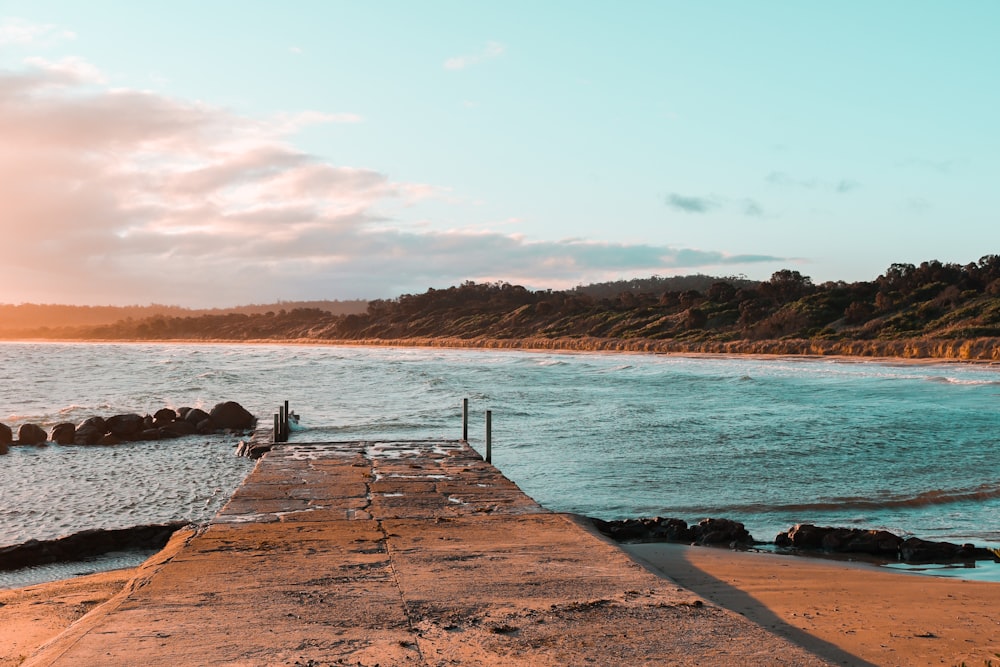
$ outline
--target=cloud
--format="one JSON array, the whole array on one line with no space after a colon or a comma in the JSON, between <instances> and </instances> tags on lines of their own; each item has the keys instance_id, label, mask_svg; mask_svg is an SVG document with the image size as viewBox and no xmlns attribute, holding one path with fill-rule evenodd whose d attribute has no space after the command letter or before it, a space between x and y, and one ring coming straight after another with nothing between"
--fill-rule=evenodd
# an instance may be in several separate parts
<instances>
[{"instance_id":1,"label":"cloud","mask_svg":"<svg viewBox=\"0 0 1000 667\"><path fill-rule=\"evenodd\" d=\"M841 194L845 194L861 187L859 183L855 181L848 179L841 179L836 186L836 192Z\"/></svg>"},{"instance_id":2,"label":"cloud","mask_svg":"<svg viewBox=\"0 0 1000 667\"><path fill-rule=\"evenodd\" d=\"M775 171L771 171L767 176L765 180L770 184L782 186L793 186L808 189L812 189L818 186L816 179L806 179L794 178L783 172Z\"/></svg>"},{"instance_id":3,"label":"cloud","mask_svg":"<svg viewBox=\"0 0 1000 667\"><path fill-rule=\"evenodd\" d=\"M189 306L221 306L288 298L343 298L387 296L466 280L503 279L548 286L614 278L626 272L648 273L780 260L774 257L735 255L717 251L579 240L531 241L515 234L470 229L439 231L405 225L394 216L431 199L438 206L456 205L447 189L432 184L399 182L377 169L337 165L298 149L291 140L295 130L311 123L355 121L350 115L306 111L262 119L245 117L208 105L140 91L107 88L83 62L72 67L38 61L22 71L0 71L0 233L8 250L0 267L0 302L123 303L171 303Z\"/></svg>"},{"instance_id":4,"label":"cloud","mask_svg":"<svg viewBox=\"0 0 1000 667\"><path fill-rule=\"evenodd\" d=\"M807 189L820 189L831 190L839 194L845 194L853 191L861 187L861 184L849 178L843 178L836 182L825 182L815 178L801 178L793 177L783 172L777 171L772 171L764 178L768 183L783 187L789 187Z\"/></svg>"},{"instance_id":5,"label":"cloud","mask_svg":"<svg viewBox=\"0 0 1000 667\"><path fill-rule=\"evenodd\" d=\"M460 70L490 60L497 58L504 54L506 48L503 44L491 41L486 44L482 51L472 54L453 57L444 61L443 68L450 70Z\"/></svg>"},{"instance_id":6,"label":"cloud","mask_svg":"<svg viewBox=\"0 0 1000 667\"><path fill-rule=\"evenodd\" d=\"M673 208L689 213L705 213L714 208L718 207L719 203L715 197L706 197L688 196L672 193L666 197L666 203Z\"/></svg>"},{"instance_id":7,"label":"cloud","mask_svg":"<svg viewBox=\"0 0 1000 667\"><path fill-rule=\"evenodd\" d=\"M42 24L30 22L19 18L7 18L0 21L0 45L9 44L22 45L29 44L47 46L61 41L75 39L76 35L71 31L59 27L53 24Z\"/></svg>"}]
</instances>

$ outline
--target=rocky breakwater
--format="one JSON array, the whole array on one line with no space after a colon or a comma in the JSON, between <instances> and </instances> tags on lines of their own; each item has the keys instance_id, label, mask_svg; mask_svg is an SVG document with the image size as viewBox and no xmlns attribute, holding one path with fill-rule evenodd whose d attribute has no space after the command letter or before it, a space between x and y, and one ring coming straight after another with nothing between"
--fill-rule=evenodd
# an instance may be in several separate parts
<instances>
[{"instance_id":1,"label":"rocky breakwater","mask_svg":"<svg viewBox=\"0 0 1000 667\"><path fill-rule=\"evenodd\" d=\"M15 440L11 427L0 423L0 454L6 454L12 445L41 446L50 441L60 445L92 446L97 445L114 445L124 442L161 440L191 435L225 432L245 432L255 427L256 418L238 403L233 401L219 403L209 412L196 408L184 407L177 409L163 408L150 415L141 415L133 413L115 415L108 418L93 416L78 424L66 422L54 425L50 433L37 424L26 423L19 426Z\"/></svg>"},{"instance_id":2,"label":"rocky breakwater","mask_svg":"<svg viewBox=\"0 0 1000 667\"><path fill-rule=\"evenodd\" d=\"M607 521L591 517L590 520L600 532L619 542L672 542L710 546L724 546L732 548L749 547L756 542L742 523L723 518L707 518L690 527L683 519L658 517Z\"/></svg>"},{"instance_id":3,"label":"rocky breakwater","mask_svg":"<svg viewBox=\"0 0 1000 667\"><path fill-rule=\"evenodd\" d=\"M867 530L854 528L817 526L812 524L798 524L785 532L779 533L775 539L775 546L785 550L834 554L863 555L886 561L895 561L916 564L971 562L981 560L992 560L1000 562L1000 553L968 543L960 545L948 542L937 542L914 537L904 538L884 530Z\"/></svg>"}]
</instances>

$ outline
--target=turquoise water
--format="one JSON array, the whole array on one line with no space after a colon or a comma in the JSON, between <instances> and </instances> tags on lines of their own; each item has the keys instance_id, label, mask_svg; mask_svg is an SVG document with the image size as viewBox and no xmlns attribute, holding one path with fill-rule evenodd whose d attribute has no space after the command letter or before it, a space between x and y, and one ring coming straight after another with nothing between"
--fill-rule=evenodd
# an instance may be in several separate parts
<instances>
[{"instance_id":1,"label":"turquoise water","mask_svg":"<svg viewBox=\"0 0 1000 667\"><path fill-rule=\"evenodd\" d=\"M901 364L819 359L716 357L273 345L67 344L0 344L0 421L14 427L28 421L45 425L128 411L151 412L166 405L210 407L221 400L236 400L267 421L286 398L306 427L296 440L461 437L460 400L468 396L473 414L469 443L483 447L483 411L492 409L494 464L547 508L607 518L662 515L693 521L712 515L740 519L758 540L769 540L798 521L883 529L924 538L1000 546L1000 367L965 364ZM94 526L115 527L174 519L202 520L213 514L250 468L248 462L231 456L235 438L203 437L160 443L138 443L109 448L15 448L0 461L0 545L59 535Z\"/></svg>"}]
</instances>

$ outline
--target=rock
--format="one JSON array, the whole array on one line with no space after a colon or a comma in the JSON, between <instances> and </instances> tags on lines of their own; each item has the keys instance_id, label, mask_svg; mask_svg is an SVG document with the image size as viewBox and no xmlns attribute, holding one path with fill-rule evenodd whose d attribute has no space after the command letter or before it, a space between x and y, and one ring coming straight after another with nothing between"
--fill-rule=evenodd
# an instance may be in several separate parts
<instances>
[{"instance_id":1,"label":"rock","mask_svg":"<svg viewBox=\"0 0 1000 667\"><path fill-rule=\"evenodd\" d=\"M76 431L75 423L63 422L54 426L50 435L50 439L60 445L69 445L73 444Z\"/></svg>"},{"instance_id":2,"label":"rock","mask_svg":"<svg viewBox=\"0 0 1000 667\"><path fill-rule=\"evenodd\" d=\"M884 530L869 530L838 528L822 537L821 547L825 550L841 553L862 553L871 555L896 557L903 539Z\"/></svg>"},{"instance_id":3,"label":"rock","mask_svg":"<svg viewBox=\"0 0 1000 667\"><path fill-rule=\"evenodd\" d=\"M173 438L196 434L198 431L196 426L185 420L179 420L159 428L158 430L161 436L165 438Z\"/></svg>"},{"instance_id":4,"label":"rock","mask_svg":"<svg viewBox=\"0 0 1000 667\"><path fill-rule=\"evenodd\" d=\"M95 416L87 419L76 427L74 438L74 444L79 445L95 445L107 432L107 428L105 420L101 417Z\"/></svg>"},{"instance_id":5,"label":"rock","mask_svg":"<svg viewBox=\"0 0 1000 667\"><path fill-rule=\"evenodd\" d=\"M111 446L120 444L124 441L111 433L107 433L100 438L95 444L101 446Z\"/></svg>"},{"instance_id":6,"label":"rock","mask_svg":"<svg viewBox=\"0 0 1000 667\"><path fill-rule=\"evenodd\" d=\"M911 563L941 563L996 559L996 554L985 548L979 548L972 544L957 545L949 542L937 542L911 537L902 542L900 549L900 560Z\"/></svg>"},{"instance_id":7,"label":"rock","mask_svg":"<svg viewBox=\"0 0 1000 667\"><path fill-rule=\"evenodd\" d=\"M153 413L153 419L160 425L170 423L177 420L178 416L176 411L170 408L162 408Z\"/></svg>"},{"instance_id":8,"label":"rock","mask_svg":"<svg viewBox=\"0 0 1000 667\"><path fill-rule=\"evenodd\" d=\"M691 542L694 538L685 521L675 518L654 517L654 518L629 519L609 521L594 518L590 519L599 531L617 541L622 542L665 541L687 543Z\"/></svg>"},{"instance_id":9,"label":"rock","mask_svg":"<svg viewBox=\"0 0 1000 667\"><path fill-rule=\"evenodd\" d=\"M117 438L121 440L136 440L143 426L143 417L137 414L131 413L129 414L122 414L113 416L106 421L106 426L108 431Z\"/></svg>"},{"instance_id":10,"label":"rock","mask_svg":"<svg viewBox=\"0 0 1000 667\"><path fill-rule=\"evenodd\" d=\"M187 422L194 426L203 421L209 418L209 414L198 408L191 408L184 414L183 421Z\"/></svg>"},{"instance_id":11,"label":"rock","mask_svg":"<svg viewBox=\"0 0 1000 667\"><path fill-rule=\"evenodd\" d=\"M0 423L0 444L8 445L13 442L13 433L11 428L5 424Z\"/></svg>"},{"instance_id":12,"label":"rock","mask_svg":"<svg viewBox=\"0 0 1000 667\"><path fill-rule=\"evenodd\" d=\"M29 566L57 562L69 562L76 561L113 551L124 551L140 549L162 549L175 531L185 526L186 522L172 522L172 523L141 526L130 528L106 530L87 530L54 540L44 541L31 540L25 543L0 548L0 570L11 570Z\"/></svg>"},{"instance_id":13,"label":"rock","mask_svg":"<svg viewBox=\"0 0 1000 667\"><path fill-rule=\"evenodd\" d=\"M200 434L209 434L215 432L219 430L217 426L214 421L210 418L203 420L196 425L196 432Z\"/></svg>"},{"instance_id":14,"label":"rock","mask_svg":"<svg viewBox=\"0 0 1000 667\"><path fill-rule=\"evenodd\" d=\"M836 529L829 527L820 527L810 524L798 524L785 533L780 534L774 541L779 546L789 546L801 549L822 549L823 538Z\"/></svg>"},{"instance_id":15,"label":"rock","mask_svg":"<svg viewBox=\"0 0 1000 667\"><path fill-rule=\"evenodd\" d=\"M29 423L20 425L18 432L18 440L19 444L28 445L44 445L48 439L48 433L38 425Z\"/></svg>"},{"instance_id":16,"label":"rock","mask_svg":"<svg viewBox=\"0 0 1000 667\"><path fill-rule=\"evenodd\" d=\"M217 428L235 430L248 430L254 427L255 421L254 416L238 403L231 401L227 401L216 405L212 410L210 416Z\"/></svg>"},{"instance_id":17,"label":"rock","mask_svg":"<svg viewBox=\"0 0 1000 667\"><path fill-rule=\"evenodd\" d=\"M705 545L718 545L723 544L732 546L743 545L750 545L754 543L754 539L745 528L744 524L725 518L720 519L709 518L701 520L697 525L692 527L696 544Z\"/></svg>"}]
</instances>

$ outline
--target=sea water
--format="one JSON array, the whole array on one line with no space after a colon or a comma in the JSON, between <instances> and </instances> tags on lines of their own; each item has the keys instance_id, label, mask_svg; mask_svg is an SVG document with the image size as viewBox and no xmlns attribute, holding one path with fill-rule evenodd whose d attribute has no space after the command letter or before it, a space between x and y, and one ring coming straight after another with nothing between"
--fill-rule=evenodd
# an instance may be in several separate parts
<instances>
[{"instance_id":1,"label":"sea water","mask_svg":"<svg viewBox=\"0 0 1000 667\"><path fill-rule=\"evenodd\" d=\"M235 399L267 423L285 399L302 418L298 441L461 437L461 399L470 399L470 445L482 449L484 410L492 410L494 464L533 498L550 509L609 519L666 515L694 522L705 517L728 517L743 522L756 539L767 541L799 522L889 530L901 535L1000 547L1000 367L959 363L901 363L819 358L763 358L284 345L4 343L0 345L0 421L14 428L29 421L50 429L56 423L128 412L151 413L163 406L211 408L217 402ZM197 522L211 518L253 466L232 453L240 437L220 435L102 447L14 447L0 459L0 545L55 537L93 527L112 528L181 519Z\"/></svg>"}]
</instances>

